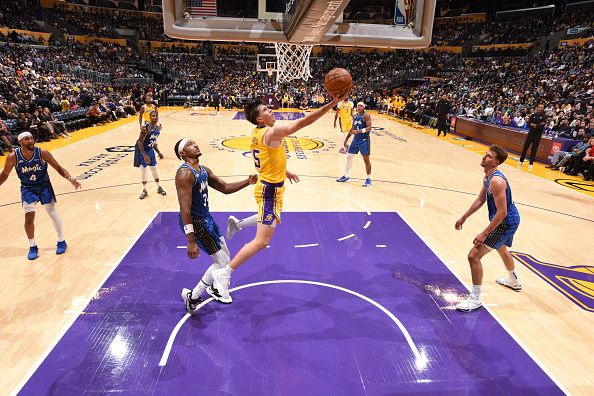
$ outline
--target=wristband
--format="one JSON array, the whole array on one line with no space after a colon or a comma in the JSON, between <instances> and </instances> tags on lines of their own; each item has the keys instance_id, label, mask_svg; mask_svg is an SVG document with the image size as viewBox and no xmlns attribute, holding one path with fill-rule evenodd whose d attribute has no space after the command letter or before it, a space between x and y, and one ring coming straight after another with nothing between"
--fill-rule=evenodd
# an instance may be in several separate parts
<instances>
[{"instance_id":1,"label":"wristband","mask_svg":"<svg viewBox=\"0 0 594 396\"><path fill-rule=\"evenodd\" d=\"M191 234L189 233L194 233L194 229L193 224L187 224L185 225L184 226L184 231L186 235Z\"/></svg>"},{"instance_id":2,"label":"wristband","mask_svg":"<svg viewBox=\"0 0 594 396\"><path fill-rule=\"evenodd\" d=\"M72 176L68 178L69 181L73 181L77 179L76 178Z\"/></svg>"}]
</instances>

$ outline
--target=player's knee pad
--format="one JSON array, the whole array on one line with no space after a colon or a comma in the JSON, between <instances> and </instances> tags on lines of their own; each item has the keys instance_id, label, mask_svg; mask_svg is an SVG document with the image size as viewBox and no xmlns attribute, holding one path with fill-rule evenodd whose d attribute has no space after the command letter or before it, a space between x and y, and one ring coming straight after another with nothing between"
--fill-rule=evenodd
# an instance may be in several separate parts
<instances>
[{"instance_id":1,"label":"player's knee pad","mask_svg":"<svg viewBox=\"0 0 594 396\"><path fill-rule=\"evenodd\" d=\"M56 208L55 203L51 203L43 205L47 213L50 217L51 218L56 221L61 222L59 215Z\"/></svg>"},{"instance_id":2,"label":"player's knee pad","mask_svg":"<svg viewBox=\"0 0 594 396\"><path fill-rule=\"evenodd\" d=\"M214 261L213 265L214 265L218 268L222 268L226 266L230 261L230 257L224 249L220 249L219 251L211 255L211 257Z\"/></svg>"},{"instance_id":3,"label":"player's knee pad","mask_svg":"<svg viewBox=\"0 0 594 396\"><path fill-rule=\"evenodd\" d=\"M34 203L23 203L23 208L25 213L35 212L36 210L36 206L37 202L32 202Z\"/></svg>"},{"instance_id":4,"label":"player's knee pad","mask_svg":"<svg viewBox=\"0 0 594 396\"><path fill-rule=\"evenodd\" d=\"M148 167L140 165L141 173L141 178L142 182L147 182L147 168Z\"/></svg>"},{"instance_id":5,"label":"player's knee pad","mask_svg":"<svg viewBox=\"0 0 594 396\"><path fill-rule=\"evenodd\" d=\"M229 257L231 256L230 252L226 243L225 238L221 236L220 239L221 245L221 249L224 250Z\"/></svg>"}]
</instances>

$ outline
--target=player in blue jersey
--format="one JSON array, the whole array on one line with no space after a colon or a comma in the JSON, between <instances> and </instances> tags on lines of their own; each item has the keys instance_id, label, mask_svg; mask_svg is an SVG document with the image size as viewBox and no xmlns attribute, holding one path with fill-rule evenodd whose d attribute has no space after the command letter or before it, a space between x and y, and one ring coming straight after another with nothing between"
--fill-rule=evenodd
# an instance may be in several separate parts
<instances>
[{"instance_id":1,"label":"player in blue jersey","mask_svg":"<svg viewBox=\"0 0 594 396\"><path fill-rule=\"evenodd\" d=\"M346 137L343 145L346 147L351 136L354 136L353 140L348 149L347 162L344 175L336 180L338 182L347 182L350 178L349 174L353 163L354 156L359 153L362 155L365 164L367 177L362 187L368 187L372 185L371 176L370 147L370 133L372 125L370 115L365 112L365 105L362 101L357 104L357 112L354 116L352 129Z\"/></svg>"},{"instance_id":2,"label":"player in blue jersey","mask_svg":"<svg viewBox=\"0 0 594 396\"><path fill-rule=\"evenodd\" d=\"M22 203L25 213L25 229L30 245L28 260L38 259L38 249L34 237L34 224L36 205L39 201L43 205L53 222L58 238L56 254L63 254L67 248L67 244L64 238L62 222L55 207L56 199L47 169L49 164L63 177L69 180L76 190L82 186L74 177L55 160L51 153L36 146L31 132L22 132L17 139L20 146L8 156L3 170L0 174L0 186L6 181L11 171L14 167L21 183L21 195Z\"/></svg>"},{"instance_id":3,"label":"player in blue jersey","mask_svg":"<svg viewBox=\"0 0 594 396\"><path fill-rule=\"evenodd\" d=\"M499 253L508 272L508 276L496 279L497 283L519 292L522 288L515 271L513 258L507 248L512 246L513 238L519 226L520 217L512 196L511 190L507 178L496 168L507 159L508 154L504 149L493 144L482 159L481 165L484 169L485 175L482 189L477 198L466 212L455 224L455 229L460 230L467 218L478 210L487 201L490 222L483 232L477 235L473 241L474 245L468 255L473 285L472 292L468 298L458 304L456 308L461 311L468 312L480 308L482 304L480 299L483 273L481 258L494 249Z\"/></svg>"},{"instance_id":4,"label":"player in blue jersey","mask_svg":"<svg viewBox=\"0 0 594 396\"><path fill-rule=\"evenodd\" d=\"M141 171L141 178L143 186L143 190L139 197L141 199L148 197L148 193L146 189L147 179L147 167L149 168L157 185L157 193L161 195L166 195L165 190L159 185L159 175L157 169L157 162L156 155L161 159L165 158L158 148L157 141L161 131L161 126L158 122L158 112L155 110L150 112L150 121L141 127L140 135L135 145L134 164L135 167L140 167Z\"/></svg>"},{"instance_id":5,"label":"player in blue jersey","mask_svg":"<svg viewBox=\"0 0 594 396\"><path fill-rule=\"evenodd\" d=\"M226 303L232 303L231 297L224 298L212 286L213 282L212 271L218 268L223 268L230 262L230 254L223 236L209 211L208 192L209 186L225 194L234 193L258 181L257 175L251 175L246 179L240 182L228 183L219 178L207 167L200 165L199 158L202 154L197 144L192 140L185 138L176 143L175 152L177 157L185 161L177 170L175 181L180 209L180 227L186 235L188 243L188 257L194 259L198 257L201 250L207 253L215 261L208 268L193 290L183 288L182 295L185 310L191 315L202 300L200 295L205 291L219 302Z\"/></svg>"}]
</instances>

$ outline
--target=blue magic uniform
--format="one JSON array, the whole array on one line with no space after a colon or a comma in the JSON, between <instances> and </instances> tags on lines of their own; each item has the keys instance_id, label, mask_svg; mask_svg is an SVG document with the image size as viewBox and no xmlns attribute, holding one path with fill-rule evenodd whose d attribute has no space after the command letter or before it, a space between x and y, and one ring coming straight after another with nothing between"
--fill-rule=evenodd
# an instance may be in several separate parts
<instances>
[{"instance_id":1,"label":"blue magic uniform","mask_svg":"<svg viewBox=\"0 0 594 396\"><path fill-rule=\"evenodd\" d=\"M25 160L20 147L15 150L16 158L16 172L21 182L21 198L23 204L30 204L39 202L43 205L52 203L56 201L55 193L51 184L47 170L48 166L47 162L41 158L41 149L38 147L34 147L33 157L29 160Z\"/></svg>"},{"instance_id":2,"label":"blue magic uniform","mask_svg":"<svg viewBox=\"0 0 594 396\"><path fill-rule=\"evenodd\" d=\"M366 156L370 155L370 132L364 132L362 133L358 133L354 135L353 140L349 147L348 152L350 154L356 154L361 153L362 156ZM366 122L364 117L366 113L362 112L364 113L360 115L358 113L354 115L353 122L353 129L358 130L367 128Z\"/></svg>"},{"instance_id":3,"label":"blue magic uniform","mask_svg":"<svg viewBox=\"0 0 594 396\"><path fill-rule=\"evenodd\" d=\"M202 250L210 255L214 254L220 250L222 246L221 239L222 235L216 223L210 213L208 203L208 176L206 170L201 165L198 171L185 162L179 167L190 169L194 175L195 179L192 189L192 202L191 211L192 221L196 242L200 248ZM179 224L180 228L185 235L181 213L179 215Z\"/></svg>"},{"instance_id":4,"label":"blue magic uniform","mask_svg":"<svg viewBox=\"0 0 594 396\"><path fill-rule=\"evenodd\" d=\"M489 220L491 221L497 212L497 209L493 195L489 190L489 183L494 176L502 177L506 183L506 191L507 213L506 217L501 222L487 237L484 244L490 248L497 249L504 245L512 247L513 237L519 226L520 222L520 215L512 198L511 189L507 180L503 173L497 170L489 177L485 177L484 184L489 215Z\"/></svg>"},{"instance_id":5,"label":"blue magic uniform","mask_svg":"<svg viewBox=\"0 0 594 396\"><path fill-rule=\"evenodd\" d=\"M156 154L154 148L153 148L156 144L157 139L160 134L160 129L159 125L155 126L150 122L145 124L145 126L147 129L147 133L142 143L145 151L149 158L149 163L146 163L137 142L135 146L134 163L134 167L145 166L157 166Z\"/></svg>"}]
</instances>

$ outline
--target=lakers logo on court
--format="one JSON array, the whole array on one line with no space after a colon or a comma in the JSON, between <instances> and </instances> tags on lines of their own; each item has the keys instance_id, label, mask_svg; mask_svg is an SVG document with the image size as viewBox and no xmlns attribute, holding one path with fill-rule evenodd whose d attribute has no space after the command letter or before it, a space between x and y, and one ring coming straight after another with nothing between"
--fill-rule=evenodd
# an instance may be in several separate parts
<instances>
[{"instance_id":1,"label":"lakers logo on court","mask_svg":"<svg viewBox=\"0 0 594 396\"><path fill-rule=\"evenodd\" d=\"M594 193L594 183L589 182L580 180L572 179L556 179L555 182L561 185L577 190L585 192Z\"/></svg>"},{"instance_id":2,"label":"lakers logo on court","mask_svg":"<svg viewBox=\"0 0 594 396\"><path fill-rule=\"evenodd\" d=\"M308 159L306 152L318 153L324 151L330 151L336 149L336 144L330 140L326 139L315 139L307 137L300 137L290 136L285 138L284 146L288 157L293 155L298 159ZM217 139L210 140L210 146L221 151L227 151L229 152L238 151L245 153L250 151L251 139L249 136L233 136Z\"/></svg>"},{"instance_id":3,"label":"lakers logo on court","mask_svg":"<svg viewBox=\"0 0 594 396\"><path fill-rule=\"evenodd\" d=\"M576 304L587 311L594 312L594 266L576 266L568 267L550 263L543 262L525 253L511 252L512 256Z\"/></svg>"}]
</instances>

